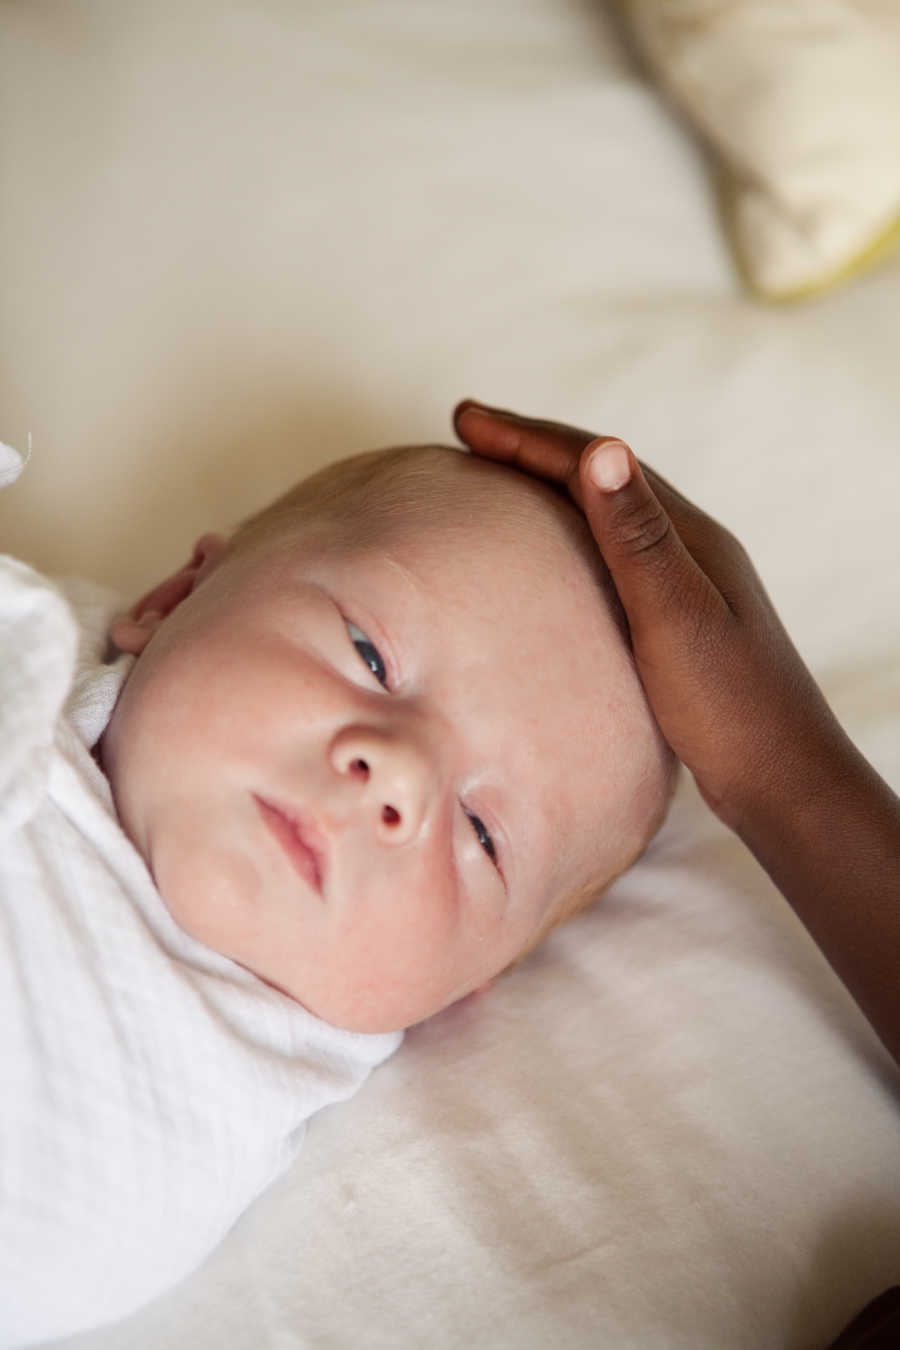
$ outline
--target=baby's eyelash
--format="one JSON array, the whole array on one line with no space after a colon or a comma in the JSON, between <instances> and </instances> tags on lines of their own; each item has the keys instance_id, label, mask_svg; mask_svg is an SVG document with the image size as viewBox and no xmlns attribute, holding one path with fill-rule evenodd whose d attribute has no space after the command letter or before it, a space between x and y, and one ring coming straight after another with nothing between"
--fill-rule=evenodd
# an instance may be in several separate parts
<instances>
[{"instance_id":1,"label":"baby's eyelash","mask_svg":"<svg viewBox=\"0 0 900 1350\"><path fill-rule=\"evenodd\" d=\"M348 634L362 661L375 676L384 688L388 689L387 670L385 664L377 648L360 628L349 620L345 619Z\"/></svg>"},{"instance_id":2,"label":"baby's eyelash","mask_svg":"<svg viewBox=\"0 0 900 1350\"><path fill-rule=\"evenodd\" d=\"M356 624L345 618L344 622L349 636L361 660L385 689L389 688L387 670L386 666L376 646ZM463 806L463 810L472 825L479 843L495 867L500 870L496 847L489 831L482 820L471 811Z\"/></svg>"},{"instance_id":3,"label":"baby's eyelash","mask_svg":"<svg viewBox=\"0 0 900 1350\"><path fill-rule=\"evenodd\" d=\"M464 807L464 812L472 824L479 842L495 866L499 867L495 845L489 832L479 817Z\"/></svg>"}]
</instances>

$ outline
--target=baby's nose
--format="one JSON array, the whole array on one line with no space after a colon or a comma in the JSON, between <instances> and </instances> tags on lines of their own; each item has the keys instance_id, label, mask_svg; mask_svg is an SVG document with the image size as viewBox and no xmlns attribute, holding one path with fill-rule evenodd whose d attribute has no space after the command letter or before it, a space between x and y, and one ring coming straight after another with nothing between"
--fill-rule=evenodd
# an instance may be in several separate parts
<instances>
[{"instance_id":1,"label":"baby's nose","mask_svg":"<svg viewBox=\"0 0 900 1350\"><path fill-rule=\"evenodd\" d=\"M344 730L335 737L331 747L331 764L338 774L358 785L360 803L367 812L379 839L388 844L405 844L417 836L427 816L430 803L434 796L435 773L427 752L411 739L372 728L351 727Z\"/></svg>"}]
</instances>

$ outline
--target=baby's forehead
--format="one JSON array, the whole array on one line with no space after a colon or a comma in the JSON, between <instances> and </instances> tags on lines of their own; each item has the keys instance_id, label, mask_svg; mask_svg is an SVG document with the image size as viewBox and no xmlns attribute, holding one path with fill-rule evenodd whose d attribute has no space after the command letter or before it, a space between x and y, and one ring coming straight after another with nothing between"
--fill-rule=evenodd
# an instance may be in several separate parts
<instances>
[{"instance_id":1,"label":"baby's forehead","mask_svg":"<svg viewBox=\"0 0 900 1350\"><path fill-rule=\"evenodd\" d=\"M288 552L311 542L332 552L351 553L367 546L380 547L415 536L427 536L432 551L464 562L463 546L478 558L502 548L508 553L533 551L536 544L566 552L603 580L605 569L583 517L562 490L510 468L444 445L412 445L365 452L331 464L304 480L238 527L231 537L231 557L237 561L248 552Z\"/></svg>"},{"instance_id":2,"label":"baby's forehead","mask_svg":"<svg viewBox=\"0 0 900 1350\"><path fill-rule=\"evenodd\" d=\"M462 644L472 639L473 627L510 645L526 638L530 657L554 666L554 643L570 654L579 646L586 650L598 633L604 645L626 646L620 610L608 574L583 516L563 493L519 471L442 446L417 446L370 453L336 464L299 487L294 505L310 533L309 544L364 580L370 573L406 575L416 589L426 591ZM497 641L487 641L485 654L499 655Z\"/></svg>"},{"instance_id":3,"label":"baby's forehead","mask_svg":"<svg viewBox=\"0 0 900 1350\"><path fill-rule=\"evenodd\" d=\"M459 551L463 545L483 555L499 552L533 557L536 549L564 554L599 577L605 572L583 516L560 490L514 469L445 447L424 446L386 453L381 474L377 474L357 501L355 513L366 534L372 534L383 544L418 536L428 539L435 556L442 551L462 566L465 562Z\"/></svg>"}]
</instances>

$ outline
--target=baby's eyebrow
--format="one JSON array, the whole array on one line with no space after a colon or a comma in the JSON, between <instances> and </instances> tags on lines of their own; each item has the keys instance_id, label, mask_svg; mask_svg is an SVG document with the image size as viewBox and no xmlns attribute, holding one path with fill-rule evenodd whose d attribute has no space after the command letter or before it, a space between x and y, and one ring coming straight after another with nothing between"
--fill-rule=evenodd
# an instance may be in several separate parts
<instances>
[{"instance_id":1,"label":"baby's eyebrow","mask_svg":"<svg viewBox=\"0 0 900 1350\"><path fill-rule=\"evenodd\" d=\"M381 561L399 576L410 590L414 593L420 604L424 599L421 586L409 569L385 551L382 557Z\"/></svg>"}]
</instances>

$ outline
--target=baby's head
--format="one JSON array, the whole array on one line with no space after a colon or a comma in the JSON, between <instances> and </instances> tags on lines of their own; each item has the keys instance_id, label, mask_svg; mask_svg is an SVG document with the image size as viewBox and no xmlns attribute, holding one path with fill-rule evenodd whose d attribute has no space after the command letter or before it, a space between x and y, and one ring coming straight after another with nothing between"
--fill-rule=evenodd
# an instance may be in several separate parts
<instances>
[{"instance_id":1,"label":"baby's head","mask_svg":"<svg viewBox=\"0 0 900 1350\"><path fill-rule=\"evenodd\" d=\"M187 566L155 587L111 628L112 642L138 656L101 743L101 756L123 827L141 852L176 923L197 939L247 967L327 1021L353 1030L380 1031L409 1026L488 982L636 859L666 813L675 764L646 705L612 587L582 516L554 490L520 474L449 448L429 446L374 452L341 462L309 478L231 535L204 535Z\"/></svg>"}]
</instances>

